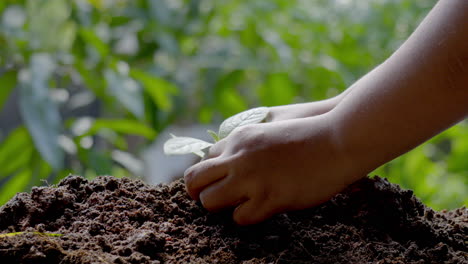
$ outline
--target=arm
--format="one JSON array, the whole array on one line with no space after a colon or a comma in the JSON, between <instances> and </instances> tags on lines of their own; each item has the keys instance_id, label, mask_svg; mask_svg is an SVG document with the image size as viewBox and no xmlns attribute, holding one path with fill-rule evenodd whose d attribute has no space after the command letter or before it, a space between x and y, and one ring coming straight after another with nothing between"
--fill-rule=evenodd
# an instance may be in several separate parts
<instances>
[{"instance_id":1,"label":"arm","mask_svg":"<svg viewBox=\"0 0 468 264\"><path fill-rule=\"evenodd\" d=\"M361 170L366 173L388 161L408 151L457 122L467 117L468 111L468 0L441 0L413 34L388 60L355 84L355 89L332 110L331 116L333 120L336 139L339 143L345 156L350 157L350 161L361 166Z\"/></svg>"},{"instance_id":2,"label":"arm","mask_svg":"<svg viewBox=\"0 0 468 264\"><path fill-rule=\"evenodd\" d=\"M373 169L407 151L467 116L468 110L468 1L464 0L441 0L405 44L386 61L354 84L352 89L330 112L306 118L297 118L276 122L244 126L234 130L232 134L217 143L210 149L208 159L197 164L187 170L185 176L187 190L193 199L199 199L208 210L214 211L229 207L234 207L233 219L239 224L252 224L264 220L277 213L310 207L324 202L351 183L364 176Z\"/></svg>"}]
</instances>

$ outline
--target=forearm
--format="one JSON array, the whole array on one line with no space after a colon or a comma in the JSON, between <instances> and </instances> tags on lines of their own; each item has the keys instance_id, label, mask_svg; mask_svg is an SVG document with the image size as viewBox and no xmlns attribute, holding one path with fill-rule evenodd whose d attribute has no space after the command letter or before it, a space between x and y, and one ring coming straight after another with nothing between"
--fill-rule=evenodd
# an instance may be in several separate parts
<instances>
[{"instance_id":1,"label":"forearm","mask_svg":"<svg viewBox=\"0 0 468 264\"><path fill-rule=\"evenodd\" d=\"M330 113L334 136L342 153L364 173L368 172L386 162L406 152L457 122L467 117L468 111L468 33L468 0L441 0L403 46L384 63L353 85L353 89Z\"/></svg>"}]
</instances>

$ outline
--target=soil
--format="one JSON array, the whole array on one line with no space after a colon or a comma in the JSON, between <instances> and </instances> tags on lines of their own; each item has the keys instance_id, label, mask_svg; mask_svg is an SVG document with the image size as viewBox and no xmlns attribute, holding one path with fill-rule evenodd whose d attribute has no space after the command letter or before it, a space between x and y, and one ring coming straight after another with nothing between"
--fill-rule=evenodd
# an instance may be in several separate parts
<instances>
[{"instance_id":1,"label":"soil","mask_svg":"<svg viewBox=\"0 0 468 264\"><path fill-rule=\"evenodd\" d=\"M258 225L241 227L234 224L229 210L215 214L209 213L197 203L188 198L181 179L168 185L150 186L138 180L120 179L107 176L90 181L78 176L69 176L54 187L34 187L30 193L19 193L0 209L0 233L25 232L20 234L0 237L0 263L264 263L419 263L468 263L468 209L462 208L450 211L436 212L422 204L409 190L404 190L382 178L377 177L360 180L325 204L305 210L278 215Z\"/></svg>"}]
</instances>

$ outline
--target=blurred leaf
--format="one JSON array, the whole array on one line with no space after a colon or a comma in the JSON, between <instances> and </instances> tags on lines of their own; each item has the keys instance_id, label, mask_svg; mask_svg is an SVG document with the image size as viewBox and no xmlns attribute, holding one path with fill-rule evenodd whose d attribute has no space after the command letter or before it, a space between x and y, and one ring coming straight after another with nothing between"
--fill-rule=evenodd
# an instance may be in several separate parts
<instances>
[{"instance_id":1,"label":"blurred leaf","mask_svg":"<svg viewBox=\"0 0 468 264\"><path fill-rule=\"evenodd\" d=\"M29 161L33 151L32 142L27 130L25 127L19 127L9 134L9 136L4 140L0 146L0 180L16 172L20 169L27 167Z\"/></svg>"},{"instance_id":2,"label":"blurred leaf","mask_svg":"<svg viewBox=\"0 0 468 264\"><path fill-rule=\"evenodd\" d=\"M149 140L153 140L157 136L157 132L150 127L140 122L134 120L126 119L96 119L90 128L82 137L94 135L100 131L104 129L108 129L119 133L139 135L144 137Z\"/></svg>"},{"instance_id":3,"label":"blurred leaf","mask_svg":"<svg viewBox=\"0 0 468 264\"><path fill-rule=\"evenodd\" d=\"M261 45L262 39L259 35L257 31L257 24L251 21L249 22L248 22L245 29L240 32L240 38L243 44L248 47L255 47L259 45Z\"/></svg>"},{"instance_id":4,"label":"blurred leaf","mask_svg":"<svg viewBox=\"0 0 468 264\"><path fill-rule=\"evenodd\" d=\"M468 125L460 125L455 127L452 134L456 134L451 138L451 155L448 157L447 166L448 171L455 173L457 172L462 173L468 173Z\"/></svg>"},{"instance_id":5,"label":"blurred leaf","mask_svg":"<svg viewBox=\"0 0 468 264\"><path fill-rule=\"evenodd\" d=\"M212 108L207 106L204 106L203 108L202 106L198 114L198 118L200 123L207 124L211 122L213 117L213 112L214 112Z\"/></svg>"},{"instance_id":6,"label":"blurred leaf","mask_svg":"<svg viewBox=\"0 0 468 264\"><path fill-rule=\"evenodd\" d=\"M169 111L172 107L172 102L170 96L177 93L178 91L177 87L171 83L163 79L158 77L136 69L132 69L129 75L139 81L150 96L155 104L164 111Z\"/></svg>"},{"instance_id":7,"label":"blurred leaf","mask_svg":"<svg viewBox=\"0 0 468 264\"><path fill-rule=\"evenodd\" d=\"M103 0L86 0L98 9L101 9L103 6Z\"/></svg>"},{"instance_id":8,"label":"blurred leaf","mask_svg":"<svg viewBox=\"0 0 468 264\"><path fill-rule=\"evenodd\" d=\"M20 99L19 104L22 118L32 137L35 145L37 149L45 160L55 169L60 169L63 165L64 154L58 143L58 139L61 128L61 120L58 108L48 95L48 81L55 68L53 60L46 54L36 54L31 59L30 67L22 72L23 78L20 84Z\"/></svg>"},{"instance_id":9,"label":"blurred leaf","mask_svg":"<svg viewBox=\"0 0 468 264\"><path fill-rule=\"evenodd\" d=\"M56 50L65 50L69 49L74 39L75 33L75 24L67 21L71 13L71 9L69 4L67 1L59 0L27 0L27 12L29 20L29 45L32 49L39 50L45 50L49 51Z\"/></svg>"},{"instance_id":10,"label":"blurred leaf","mask_svg":"<svg viewBox=\"0 0 468 264\"><path fill-rule=\"evenodd\" d=\"M97 71L87 69L84 62L81 60L76 59L75 68L78 72L84 85L89 89L98 97L102 100L105 101L109 101L109 97L107 96L105 91L106 83L104 79L101 75L100 72L95 72Z\"/></svg>"},{"instance_id":11,"label":"blurred leaf","mask_svg":"<svg viewBox=\"0 0 468 264\"><path fill-rule=\"evenodd\" d=\"M83 38L85 43L88 43L94 47L101 57L101 58L105 58L109 55L110 51L110 49L108 45L104 42L96 35L92 29L86 28L80 28L79 33L79 35Z\"/></svg>"},{"instance_id":12,"label":"blurred leaf","mask_svg":"<svg viewBox=\"0 0 468 264\"><path fill-rule=\"evenodd\" d=\"M9 162L5 164L2 168L2 172L1 173L0 178L4 178L8 176L17 172L17 171L22 169L28 167L30 161L34 151L32 148L25 148L16 156L12 157L8 160Z\"/></svg>"},{"instance_id":13,"label":"blurred leaf","mask_svg":"<svg viewBox=\"0 0 468 264\"><path fill-rule=\"evenodd\" d=\"M258 90L259 95L262 105L268 106L272 106L283 105L292 103L297 92L295 85L288 74L284 73L275 73L267 76L265 83L260 86Z\"/></svg>"},{"instance_id":14,"label":"blurred leaf","mask_svg":"<svg viewBox=\"0 0 468 264\"><path fill-rule=\"evenodd\" d=\"M222 112L223 116L231 116L235 114L243 111L247 109L248 108L246 103L243 98L239 93L237 90L231 89L224 89L219 93L220 97L219 96L220 100L218 102L218 106Z\"/></svg>"},{"instance_id":15,"label":"blurred leaf","mask_svg":"<svg viewBox=\"0 0 468 264\"><path fill-rule=\"evenodd\" d=\"M308 71L307 76L308 77L306 87L310 88L307 92L310 96L312 100L323 100L331 97L336 95L340 92L346 88L342 77L338 73L328 69L324 67L316 67ZM331 91L334 94L330 94Z\"/></svg>"},{"instance_id":16,"label":"blurred leaf","mask_svg":"<svg viewBox=\"0 0 468 264\"><path fill-rule=\"evenodd\" d=\"M57 40L57 44L60 48L62 50L70 50L73 45L74 42L77 34L77 25L70 21L66 21L68 22L63 23L57 35L61 37Z\"/></svg>"},{"instance_id":17,"label":"blurred leaf","mask_svg":"<svg viewBox=\"0 0 468 264\"><path fill-rule=\"evenodd\" d=\"M0 196L0 204L3 204L10 200L18 191L23 191L30 181L32 177L32 172L28 169L23 169L22 171L15 175L11 177L10 178L4 185L0 186L1 187Z\"/></svg>"},{"instance_id":18,"label":"blurred leaf","mask_svg":"<svg viewBox=\"0 0 468 264\"><path fill-rule=\"evenodd\" d=\"M2 109L4 104L9 97L10 94L17 84L17 72L15 71L9 71L0 76L0 110Z\"/></svg>"},{"instance_id":19,"label":"blurred leaf","mask_svg":"<svg viewBox=\"0 0 468 264\"><path fill-rule=\"evenodd\" d=\"M112 159L120 164L135 176L142 176L144 171L144 166L143 161L137 158L130 153L124 151L114 150L112 152Z\"/></svg>"},{"instance_id":20,"label":"blurred leaf","mask_svg":"<svg viewBox=\"0 0 468 264\"><path fill-rule=\"evenodd\" d=\"M109 92L127 109L135 116L139 119L144 119L144 105L142 104L143 98L141 88L137 82L127 76L122 75L115 72L113 70L107 69L104 73L105 78L107 82L107 87Z\"/></svg>"},{"instance_id":21,"label":"blurred leaf","mask_svg":"<svg viewBox=\"0 0 468 264\"><path fill-rule=\"evenodd\" d=\"M248 108L247 104L245 100L238 90L238 87L243 79L245 78L245 73L242 71L236 70L238 71L233 71L222 77L218 82L215 87L215 98L217 107L225 117L229 117L240 112L244 111Z\"/></svg>"},{"instance_id":22,"label":"blurred leaf","mask_svg":"<svg viewBox=\"0 0 468 264\"><path fill-rule=\"evenodd\" d=\"M158 23L162 24L163 25L173 25L176 23L173 23L176 18L171 11L166 1L162 0L153 0L155 1L150 1L148 2L152 17L156 19Z\"/></svg>"},{"instance_id":23,"label":"blurred leaf","mask_svg":"<svg viewBox=\"0 0 468 264\"><path fill-rule=\"evenodd\" d=\"M111 157L106 153L101 151L97 151L92 149L81 149L79 153L80 159L82 161L86 164L86 167L91 169L98 175L96 176L103 175L110 175L112 171L113 163Z\"/></svg>"},{"instance_id":24,"label":"blurred leaf","mask_svg":"<svg viewBox=\"0 0 468 264\"><path fill-rule=\"evenodd\" d=\"M424 153L422 148L417 148L405 155L406 160L405 161L404 171L405 175L416 175L421 174L426 175L434 172L434 165L430 160ZM419 181L414 176L409 178ZM412 184L417 185L417 182L412 182Z\"/></svg>"}]
</instances>

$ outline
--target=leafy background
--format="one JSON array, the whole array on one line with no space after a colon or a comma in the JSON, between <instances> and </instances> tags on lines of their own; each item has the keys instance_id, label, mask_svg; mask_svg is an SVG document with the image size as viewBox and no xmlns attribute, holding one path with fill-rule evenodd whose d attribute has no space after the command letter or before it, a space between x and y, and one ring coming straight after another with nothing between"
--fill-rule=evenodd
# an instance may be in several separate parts
<instances>
[{"instance_id":1,"label":"leafy background","mask_svg":"<svg viewBox=\"0 0 468 264\"><path fill-rule=\"evenodd\" d=\"M25 191L34 185L55 183L70 173L94 177L101 174L111 174L117 176L142 176L141 152L170 124L217 123L228 116L258 105L268 106L324 99L337 94L388 57L409 35L437 0L318 0L314 1L298 0L79 0L2 0L0 4L0 162L0 205L19 191ZM436 209L461 207L468 204L468 124L464 122L437 136L425 144L378 169L376 173L413 190L426 203Z\"/></svg>"}]
</instances>

